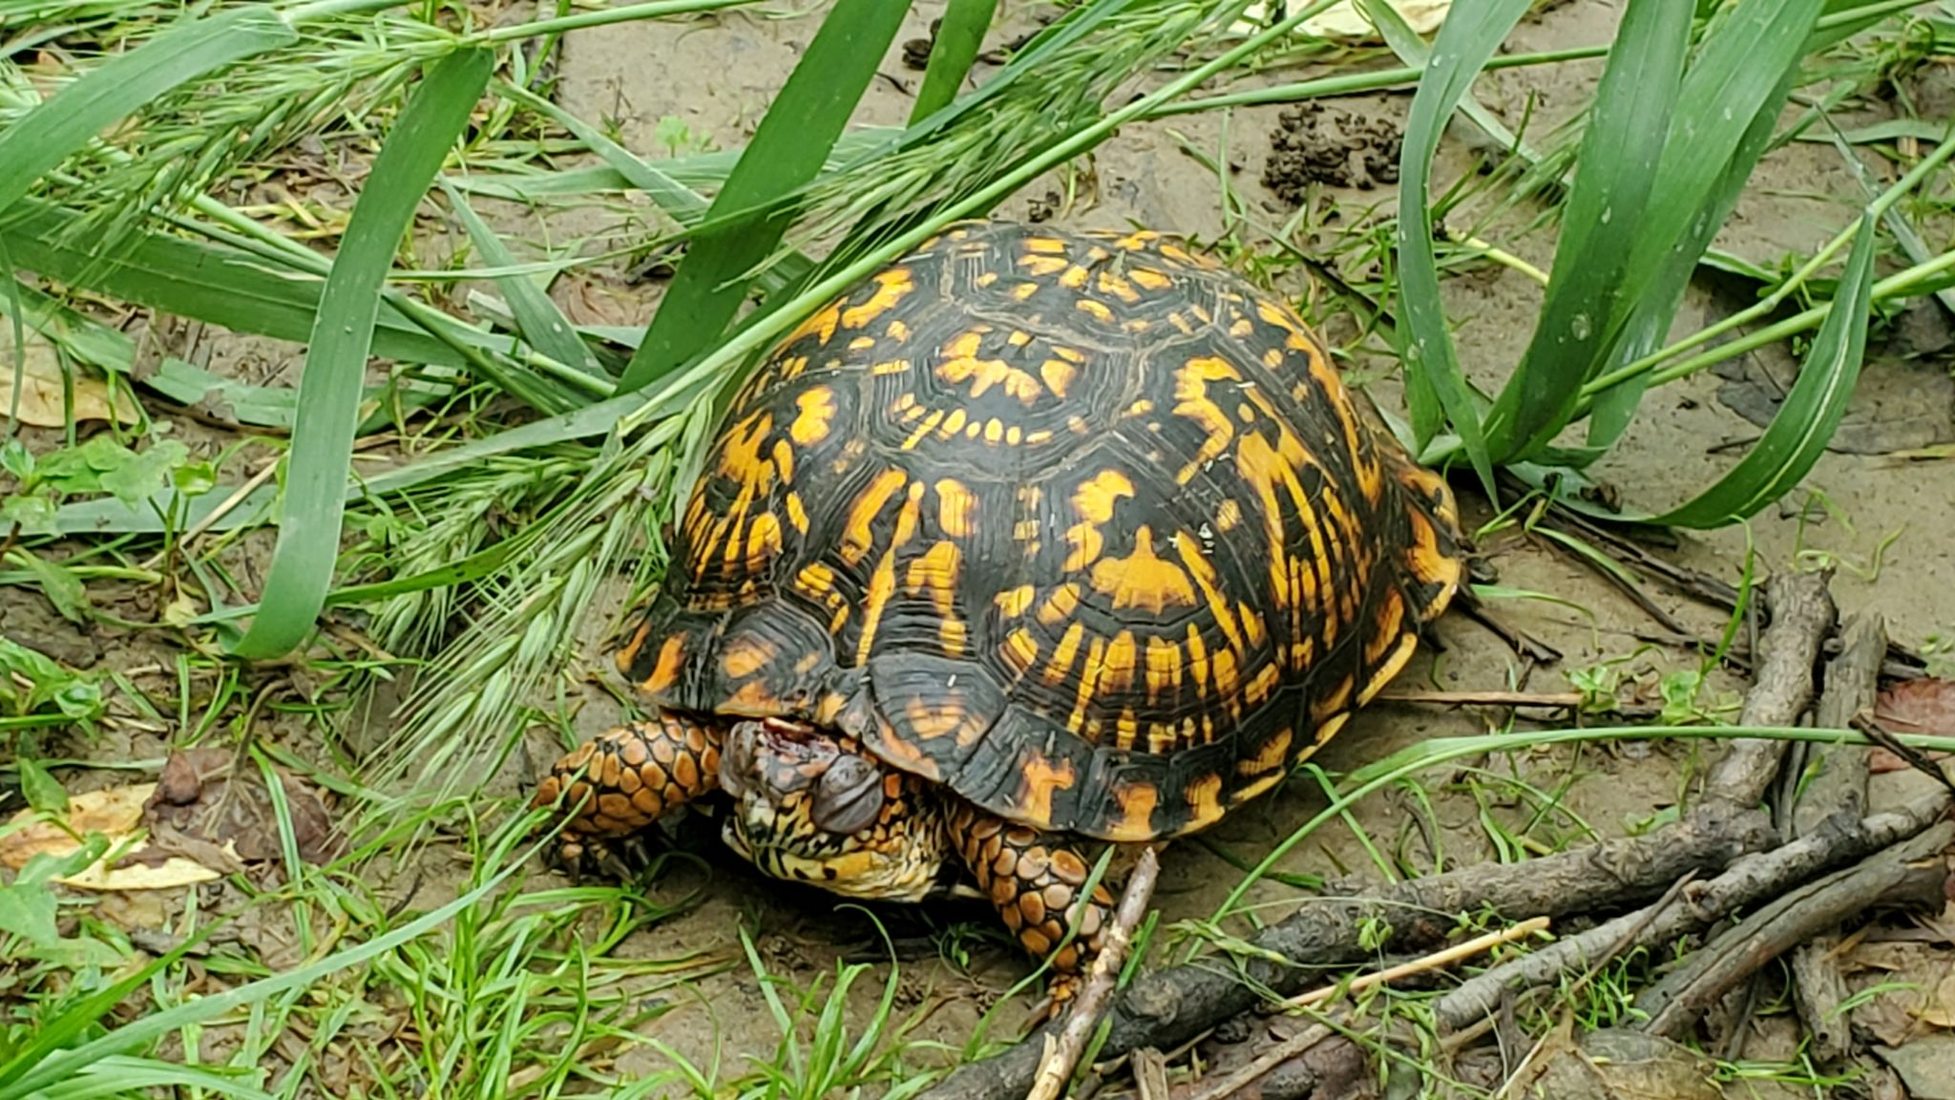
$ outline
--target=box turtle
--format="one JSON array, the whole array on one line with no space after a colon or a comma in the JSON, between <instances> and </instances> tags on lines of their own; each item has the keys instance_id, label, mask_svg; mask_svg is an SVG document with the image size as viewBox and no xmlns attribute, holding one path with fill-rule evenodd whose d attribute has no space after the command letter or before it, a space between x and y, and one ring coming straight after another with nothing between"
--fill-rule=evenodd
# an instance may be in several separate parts
<instances>
[{"instance_id":1,"label":"box turtle","mask_svg":"<svg viewBox=\"0 0 1955 1100\"><path fill-rule=\"evenodd\" d=\"M1156 841L1198 831L1278 782L1396 674L1455 593L1465 563L1453 499L1442 477L1415 464L1336 374L1322 345L1291 309L1206 259L1153 232L1084 234L1002 223L956 225L811 316L756 369L731 402L673 536L668 577L618 661L654 714L598 736L557 761L534 798L567 811L556 854L574 865L715 788L731 798L724 840L764 872L854 897L917 900L948 885L982 892L1025 950L1054 964L1053 1004L1065 999L1100 942L1113 897L1103 886L1086 896L1088 844Z\"/></svg>"}]
</instances>

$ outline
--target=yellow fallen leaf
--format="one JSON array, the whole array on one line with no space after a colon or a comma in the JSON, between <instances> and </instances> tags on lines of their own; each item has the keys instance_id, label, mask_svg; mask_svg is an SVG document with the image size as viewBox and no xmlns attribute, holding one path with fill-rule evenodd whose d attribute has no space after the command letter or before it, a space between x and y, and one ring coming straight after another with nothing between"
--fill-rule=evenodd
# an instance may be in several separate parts
<instances>
[{"instance_id":1,"label":"yellow fallen leaf","mask_svg":"<svg viewBox=\"0 0 1955 1100\"><path fill-rule=\"evenodd\" d=\"M157 785L150 782L71 796L65 823L74 835L30 810L20 811L10 822L11 829L0 840L0 863L18 872L36 855L63 856L81 847L75 835L103 834L112 840L110 854L73 874L55 877L53 881L76 888L109 891L165 889L218 879L221 874L184 857L172 856L159 865L131 864L127 860L147 849L147 843L140 838L143 808ZM105 864L113 857L120 865L110 869Z\"/></svg>"},{"instance_id":2,"label":"yellow fallen leaf","mask_svg":"<svg viewBox=\"0 0 1955 1100\"><path fill-rule=\"evenodd\" d=\"M1948 975L1944 976L1920 1013L1920 1018L1929 1025L1942 1028L1955 1029L1955 971L1951 971Z\"/></svg>"},{"instance_id":3,"label":"yellow fallen leaf","mask_svg":"<svg viewBox=\"0 0 1955 1100\"><path fill-rule=\"evenodd\" d=\"M58 354L46 338L29 330L23 355L17 357L11 324L0 324L0 422L10 418L17 397L19 422L35 427L62 427L67 424L63 376ZM127 424L138 420L132 401L126 391L118 391L114 400L104 379L76 371L73 378L73 419L78 422L115 420Z\"/></svg>"},{"instance_id":4,"label":"yellow fallen leaf","mask_svg":"<svg viewBox=\"0 0 1955 1100\"><path fill-rule=\"evenodd\" d=\"M1296 28L1298 32L1318 37L1356 42L1379 42L1383 39L1351 0L1342 1L1304 21ZM1430 36L1439 29L1453 0L1388 0L1412 29L1422 36ZM1267 4L1250 5L1234 28L1240 33L1253 33L1268 21Z\"/></svg>"}]
</instances>

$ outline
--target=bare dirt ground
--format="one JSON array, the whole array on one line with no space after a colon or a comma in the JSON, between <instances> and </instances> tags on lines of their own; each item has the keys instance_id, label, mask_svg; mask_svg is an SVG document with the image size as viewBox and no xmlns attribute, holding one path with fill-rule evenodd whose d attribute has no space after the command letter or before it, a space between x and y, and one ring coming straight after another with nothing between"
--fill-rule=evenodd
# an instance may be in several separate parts
<instances>
[{"instance_id":1,"label":"bare dirt ground","mask_svg":"<svg viewBox=\"0 0 1955 1100\"><path fill-rule=\"evenodd\" d=\"M1918 646L1955 628L1955 531L1947 461L1899 462L1883 452L1955 439L1951 322L1931 303L1915 305L1872 352L1861 394L1835 449L1800 489L1745 530L1683 535L1672 558L1735 583L1750 539L1762 572L1831 560L1842 611L1878 611L1895 639ZM1224 182L1248 212L1241 241L1258 247L1302 197L1340 216L1313 219L1320 242L1367 230L1394 202L1396 135L1411 97L1408 93L1354 97L1317 108L1265 107L1129 127L1074 171L1010 199L996 214L1085 228L1141 224L1212 240L1230 229L1220 203ZM1352 819L1409 874L1466 866L1499 857L1489 821L1549 847L1642 828L1673 808L1715 751L1684 742L1531 753L1425 775L1419 795L1398 789L1360 805ZM570 34L563 43L559 104L580 117L612 123L625 146L658 156L676 136L721 148L745 140L816 26L811 18L762 19L736 14L683 24L643 23ZM1618 670L1628 698L1657 703L1663 676L1699 666L1698 653L1641 640L1659 627L1645 610L1560 549L1509 529L1479 546L1503 587L1549 594L1564 602L1498 601L1496 613L1562 652L1558 666L1530 668L1491 632L1458 614L1437 625L1443 652L1423 652L1396 685L1401 689L1569 691L1567 675L1608 665ZM887 958L868 913L753 874L704 835L686 835L711 871L680 863L653 889L672 899L703 889L701 904L629 937L620 952L667 957L698 949L737 957L736 925L749 929L773 973L804 983L833 972L837 958ZM1733 459L1720 447L1755 436L1795 364L1777 347L1653 395L1603 474L1626 503L1654 509L1685 498ZM911 1037L960 1044L1026 966L999 936L967 936L990 925L982 907L947 904L918 911L875 909L899 944L903 1013L927 1016ZM1770 155L1717 245L1766 266L1830 238L1862 196L1829 145L1794 143ZM1170 849L1155 899L1164 927L1208 915L1249 864L1324 806L1323 795L1299 776L1202 838ZM694 986L644 1031L699 1064L773 1050L776 1029L744 963ZM1447 284L1463 361L1477 381L1495 387L1522 352L1540 297L1526 276L1491 265ZM1335 774L1424 739L1501 729L1507 716L1495 709L1384 702L1363 712L1317 761ZM1531 108L1541 133L1581 105L1600 70L1598 63L1511 70L1482 78L1482 101L1512 123ZM126 651L80 635L35 596L0 587L6 633L74 664L151 665L168 659L148 646ZM1574 0L1525 23L1510 48L1540 49L1605 41L1620 6ZM1340 823L1297 848L1280 871L1362 883L1379 873L1355 833ZM558 290L574 319L619 322L641 312L658 288L619 269L612 283ZM921 74L904 65L899 46L872 88L857 121L900 125ZM1338 342L1353 332L1330 297L1292 271L1278 282ZM1716 611L1656 588L1650 598L1704 639L1724 626ZM1794 1025L1783 1014L1760 1021L1746 1058L1790 1057ZM1702 289L1687 303L1678 334L1744 305ZM1552 239L1537 233L1496 243L1544 269L1552 259ZM1923 777L1902 772L1875 776L1876 807L1919 790ZM1559 810L1543 822L1500 776L1558 794ZM1349 346L1346 368L1362 379L1388 370L1374 347ZM1251 896L1275 917L1297 889L1266 878ZM575 214L552 220L552 235L601 231L609 215ZM616 710L597 695L576 718L585 733L608 725ZM1004 43L1027 25L1021 5L1005 0L994 39ZM1728 704L1744 684L1714 672L1701 703ZM994 1030L1009 1032L1034 1001L1023 995L1002 1010ZM902 38L922 37L940 5L922 4ZM638 1050L619 1060L625 1074L657 1068L657 1056ZM1924 975L1955 965L1955 951L1910 960ZM1955 106L1947 81L1919 89L1923 102ZM859 1013L880 993L880 972L854 989ZM1487 520L1488 504L1461 484L1471 521ZM1463 170L1467 156L1457 144L1441 154L1445 174ZM596 676L609 671L597 639L582 659ZM1955 1084L1930 1066L1916 1095ZM1183 143L1228 167L1225 180L1186 151ZM1391 384L1370 387L1388 409L1399 401ZM968 949L962 966L943 957L945 943ZM1789 1095L1766 1083L1749 1095Z\"/></svg>"}]
</instances>

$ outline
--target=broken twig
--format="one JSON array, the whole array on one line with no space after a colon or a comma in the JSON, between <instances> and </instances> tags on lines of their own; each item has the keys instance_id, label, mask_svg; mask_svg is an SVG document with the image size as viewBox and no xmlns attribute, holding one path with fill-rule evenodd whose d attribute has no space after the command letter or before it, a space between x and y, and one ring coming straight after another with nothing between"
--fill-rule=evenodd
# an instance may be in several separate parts
<instances>
[{"instance_id":1,"label":"broken twig","mask_svg":"<svg viewBox=\"0 0 1955 1100\"><path fill-rule=\"evenodd\" d=\"M1112 993L1135 930L1146 911L1158 875L1159 861L1154 846L1144 847L1126 885L1099 953L1095 956L1084 984L1066 1017L1063 1028L1057 1035L1045 1034L1043 1054L1027 1100L1055 1100L1074 1071Z\"/></svg>"}]
</instances>

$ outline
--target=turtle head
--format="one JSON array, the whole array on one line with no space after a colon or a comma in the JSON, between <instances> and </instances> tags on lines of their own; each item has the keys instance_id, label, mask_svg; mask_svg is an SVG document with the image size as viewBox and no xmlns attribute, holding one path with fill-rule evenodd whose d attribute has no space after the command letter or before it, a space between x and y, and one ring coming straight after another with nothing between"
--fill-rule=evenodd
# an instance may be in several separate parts
<instances>
[{"instance_id":1,"label":"turtle head","mask_svg":"<svg viewBox=\"0 0 1955 1100\"><path fill-rule=\"evenodd\" d=\"M719 783L735 804L724 831L727 844L763 871L778 878L808 882L849 897L915 901L934 891L947 855L935 799L922 780L886 767L850 739L804 724L775 718L735 722L725 737L719 762Z\"/></svg>"}]
</instances>

